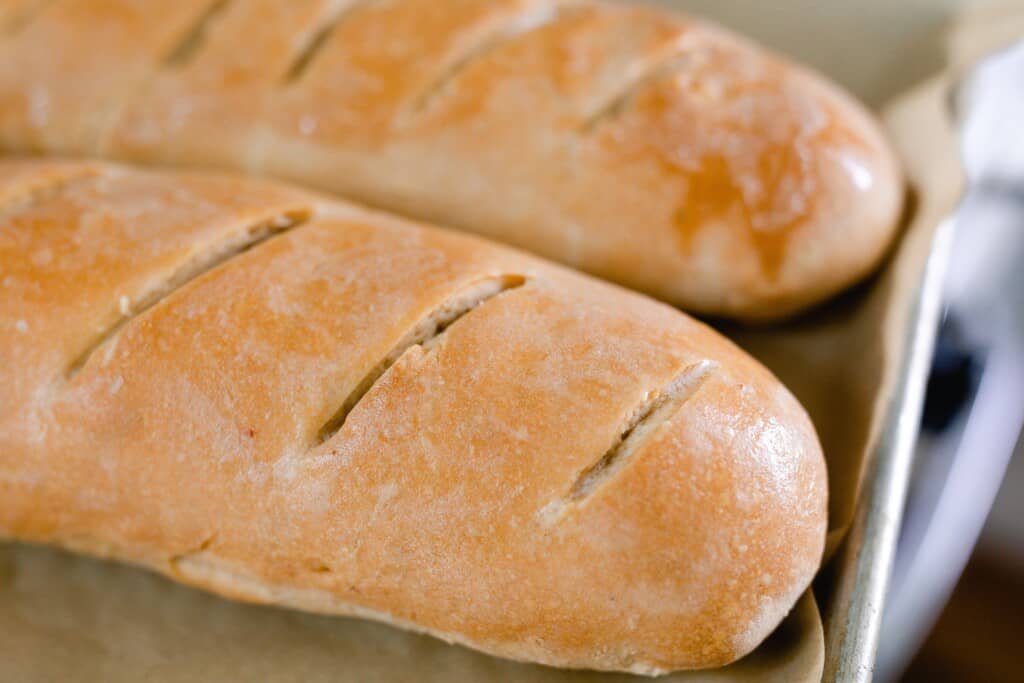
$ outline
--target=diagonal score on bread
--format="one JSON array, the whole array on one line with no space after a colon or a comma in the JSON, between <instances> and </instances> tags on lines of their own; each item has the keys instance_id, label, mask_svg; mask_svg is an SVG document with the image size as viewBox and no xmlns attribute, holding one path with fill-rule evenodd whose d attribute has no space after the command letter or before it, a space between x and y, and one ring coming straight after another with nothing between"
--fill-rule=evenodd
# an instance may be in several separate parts
<instances>
[{"instance_id":1,"label":"diagonal score on bread","mask_svg":"<svg viewBox=\"0 0 1024 683\"><path fill-rule=\"evenodd\" d=\"M515 251L255 179L208 174L147 172L93 163L4 161L0 169L0 228L0 536L60 546L135 563L231 598L383 620L502 656L554 665L651 673L724 664L752 650L788 612L817 570L824 542L827 494L823 458L813 428L798 402L765 369L712 330L669 307Z\"/></svg>"},{"instance_id":2,"label":"diagonal score on bread","mask_svg":"<svg viewBox=\"0 0 1024 683\"><path fill-rule=\"evenodd\" d=\"M57 0L10 13L18 18L0 38L0 151L101 156L160 165L217 167L286 178L393 212L492 237L647 293L688 310L747 319L771 319L793 314L846 288L875 269L897 232L904 189L902 174L881 129L864 108L820 76L708 23L648 7L582 0L183 0L171 3L135 0Z\"/></svg>"},{"instance_id":3,"label":"diagonal score on bread","mask_svg":"<svg viewBox=\"0 0 1024 683\"><path fill-rule=\"evenodd\" d=\"M326 441L341 429L347 416L380 378L405 354L415 347L428 350L440 343L445 332L461 318L479 306L502 293L523 285L524 279L517 276L508 275L500 277L490 277L471 284L453 295L416 324L366 375L346 398L337 412L318 432L317 441L321 443Z\"/></svg>"},{"instance_id":4,"label":"diagonal score on bread","mask_svg":"<svg viewBox=\"0 0 1024 683\"><path fill-rule=\"evenodd\" d=\"M200 50L211 25L226 8L230 0L210 0L203 13L198 16L189 30L183 35L178 43L168 54L163 61L165 65L172 68L177 68L189 62Z\"/></svg>"},{"instance_id":5,"label":"diagonal score on bread","mask_svg":"<svg viewBox=\"0 0 1024 683\"><path fill-rule=\"evenodd\" d=\"M216 236L217 240L212 243L200 244L195 255L183 255L188 259L174 264L174 269L153 280L133 296L123 294L118 297L118 311L121 317L105 328L99 330L96 336L66 368L64 378L70 382L90 359L94 352L111 342L118 331L126 324L195 279L233 258L260 245L281 232L297 227L307 220L307 216L297 211L276 214L267 219L250 220L238 224L235 229Z\"/></svg>"},{"instance_id":6,"label":"diagonal score on bread","mask_svg":"<svg viewBox=\"0 0 1024 683\"><path fill-rule=\"evenodd\" d=\"M317 56L326 44L334 29L346 18L349 13L358 9L360 5L373 0L336 0L335 2L322 8L319 25L313 25L300 51L295 53L285 73L285 82L293 82L299 80L309 65Z\"/></svg>"},{"instance_id":7,"label":"diagonal score on bread","mask_svg":"<svg viewBox=\"0 0 1024 683\"><path fill-rule=\"evenodd\" d=\"M7 214L20 210L33 203L64 190L70 185L90 179L98 173L97 169L81 164L49 164L41 168L30 165L5 163L0 160L0 214Z\"/></svg>"},{"instance_id":8,"label":"diagonal score on bread","mask_svg":"<svg viewBox=\"0 0 1024 683\"><path fill-rule=\"evenodd\" d=\"M549 502L537 515L546 525L554 524L562 520L573 506L578 506L621 471L628 463L629 458L637 451L651 432L666 423L676 411L698 391L715 367L715 363L705 360L685 368L667 385L652 396L645 396L628 417L609 449L595 462L579 472L566 494Z\"/></svg>"},{"instance_id":9,"label":"diagonal score on bread","mask_svg":"<svg viewBox=\"0 0 1024 683\"><path fill-rule=\"evenodd\" d=\"M571 501L577 502L592 494L599 486L625 466L627 460L650 430L665 422L680 405L691 398L700 388L714 367L712 361L702 361L686 368L654 397L645 399L636 409L622 430L622 434L603 456L579 475L571 487L568 497Z\"/></svg>"},{"instance_id":10,"label":"diagonal score on bread","mask_svg":"<svg viewBox=\"0 0 1024 683\"><path fill-rule=\"evenodd\" d=\"M560 3L525 3L514 12L496 17L499 21L481 24L479 35L471 35L461 54L457 53L452 55L433 78L422 87L420 92L408 98L407 116L414 116L429 108L435 99L443 95L447 87L455 81L458 76L475 62L519 37L542 28L563 18L567 10L562 6L571 6L572 2L564 1Z\"/></svg>"},{"instance_id":11,"label":"diagonal score on bread","mask_svg":"<svg viewBox=\"0 0 1024 683\"><path fill-rule=\"evenodd\" d=\"M0 6L0 36L17 32L48 0L8 0Z\"/></svg>"}]
</instances>

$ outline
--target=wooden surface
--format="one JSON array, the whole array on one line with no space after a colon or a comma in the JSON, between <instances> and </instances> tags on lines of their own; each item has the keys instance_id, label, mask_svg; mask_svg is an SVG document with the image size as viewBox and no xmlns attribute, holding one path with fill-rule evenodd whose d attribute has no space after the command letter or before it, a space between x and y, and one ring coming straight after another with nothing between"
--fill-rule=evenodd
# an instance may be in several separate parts
<instances>
[{"instance_id":1,"label":"wooden surface","mask_svg":"<svg viewBox=\"0 0 1024 683\"><path fill-rule=\"evenodd\" d=\"M939 621L903 678L906 683L973 683L980 680L989 683L1019 683L1024 680L1024 647L1021 642L1024 635L1024 568L1009 561L1008 557L989 550L982 550L975 553Z\"/></svg>"}]
</instances>

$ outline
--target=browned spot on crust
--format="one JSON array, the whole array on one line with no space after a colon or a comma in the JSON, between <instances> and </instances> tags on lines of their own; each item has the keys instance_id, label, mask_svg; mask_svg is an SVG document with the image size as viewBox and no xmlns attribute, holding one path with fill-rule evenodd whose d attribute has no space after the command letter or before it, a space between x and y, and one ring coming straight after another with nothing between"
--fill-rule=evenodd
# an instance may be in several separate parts
<instances>
[{"instance_id":1,"label":"browned spot on crust","mask_svg":"<svg viewBox=\"0 0 1024 683\"><path fill-rule=\"evenodd\" d=\"M784 263L791 239L796 230L813 216L817 203L815 195L819 184L815 175L796 149L780 145L766 149L758 158L755 180L763 189L756 198L744 193L739 174L734 172L728 159L721 155L710 155L702 158L694 171L681 170L666 163L663 167L685 178L685 191L683 203L672 215L683 251L690 252L695 238L706 226L715 222L741 222L758 256L762 270L767 276L776 277ZM800 188L784 200L790 205L779 212L776 206L784 192L779 188L785 183Z\"/></svg>"},{"instance_id":2,"label":"browned spot on crust","mask_svg":"<svg viewBox=\"0 0 1024 683\"><path fill-rule=\"evenodd\" d=\"M817 217L825 176L825 161L835 154L866 148L867 143L842 122L842 117L826 102L796 97L786 83L785 64L775 63L752 74L742 59L714 50L662 79L634 98L619 127L601 138L631 159L654 159L659 172L678 178L681 193L671 220L677 229L681 251L691 253L696 236L714 223L740 224L758 258L763 273L770 278L777 278L787 258L791 241L800 228Z\"/></svg>"}]
</instances>

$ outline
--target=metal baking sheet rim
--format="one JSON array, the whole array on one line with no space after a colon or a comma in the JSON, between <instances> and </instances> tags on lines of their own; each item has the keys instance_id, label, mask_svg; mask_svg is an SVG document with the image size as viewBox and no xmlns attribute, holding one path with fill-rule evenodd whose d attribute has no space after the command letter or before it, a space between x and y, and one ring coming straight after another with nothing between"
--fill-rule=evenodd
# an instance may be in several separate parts
<instances>
[{"instance_id":1,"label":"metal baking sheet rim","mask_svg":"<svg viewBox=\"0 0 1024 683\"><path fill-rule=\"evenodd\" d=\"M952 249L954 217L949 215L937 228L908 321L908 340L900 364L897 380L877 446L871 456L863 487L848 534L835 559L837 574L833 594L825 615L826 650L823 680L830 683L865 682L871 681L883 610L910 476L914 445L918 435L928 373L942 310L943 283Z\"/></svg>"},{"instance_id":2,"label":"metal baking sheet rim","mask_svg":"<svg viewBox=\"0 0 1024 683\"><path fill-rule=\"evenodd\" d=\"M919 431L927 380L942 311L944 282L952 252L956 207L937 225L907 320L907 336L892 394L876 447L870 455L861 493L846 537L831 565L835 572L831 597L822 616L825 629L825 659L822 680L828 683L867 683L872 679L884 608L913 462L913 452ZM1024 10L1008 5L998 10L967 12L947 28L947 69L938 77L951 125L957 129L956 103L958 91L970 73L986 59L1024 41Z\"/></svg>"}]
</instances>

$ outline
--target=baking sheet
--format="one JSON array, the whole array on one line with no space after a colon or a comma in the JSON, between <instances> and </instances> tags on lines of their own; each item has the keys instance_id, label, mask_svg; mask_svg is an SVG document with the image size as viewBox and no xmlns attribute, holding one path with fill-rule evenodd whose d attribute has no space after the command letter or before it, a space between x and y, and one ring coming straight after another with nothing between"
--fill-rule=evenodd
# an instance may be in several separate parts
<instances>
[{"instance_id":1,"label":"baking sheet","mask_svg":"<svg viewBox=\"0 0 1024 683\"><path fill-rule=\"evenodd\" d=\"M0 553L0 679L16 681L59 680L100 681L270 680L395 681L467 680L524 682L621 681L632 677L586 674L504 662L425 637L355 620L318 617L275 609L238 605L179 586L140 570L103 563L48 549L3 544ZM899 249L879 278L819 311L782 327L725 330L777 372L809 409L825 446L831 475L831 546L850 520L863 466L885 407L891 371L903 345L904 312L911 302L935 224L950 210L957 173L936 173L947 160L935 159L936 140L901 145L918 195L917 210ZM750 680L797 682L819 680L825 655L821 619L811 596L807 594L776 634L751 656L733 666L713 672L677 674L671 680L700 682Z\"/></svg>"},{"instance_id":2,"label":"baking sheet","mask_svg":"<svg viewBox=\"0 0 1024 683\"><path fill-rule=\"evenodd\" d=\"M138 569L77 557L55 550L8 544L0 546L0 680L155 681L215 680L334 681L627 681L633 677L562 671L507 662L377 624L232 603L188 589ZM750 329L722 325L718 326L773 369L805 404L822 438L830 471L830 552L835 548L852 517L868 456L877 442L907 339L906 328L935 228L952 210L960 189L960 176L944 98L924 91L910 94L884 116L905 163L912 191L903 237L878 276L828 305L786 325ZM824 658L822 622L812 596L807 593L776 633L750 656L732 666L712 672L676 674L665 680L703 683L750 680L795 682L820 680Z\"/></svg>"}]
</instances>

